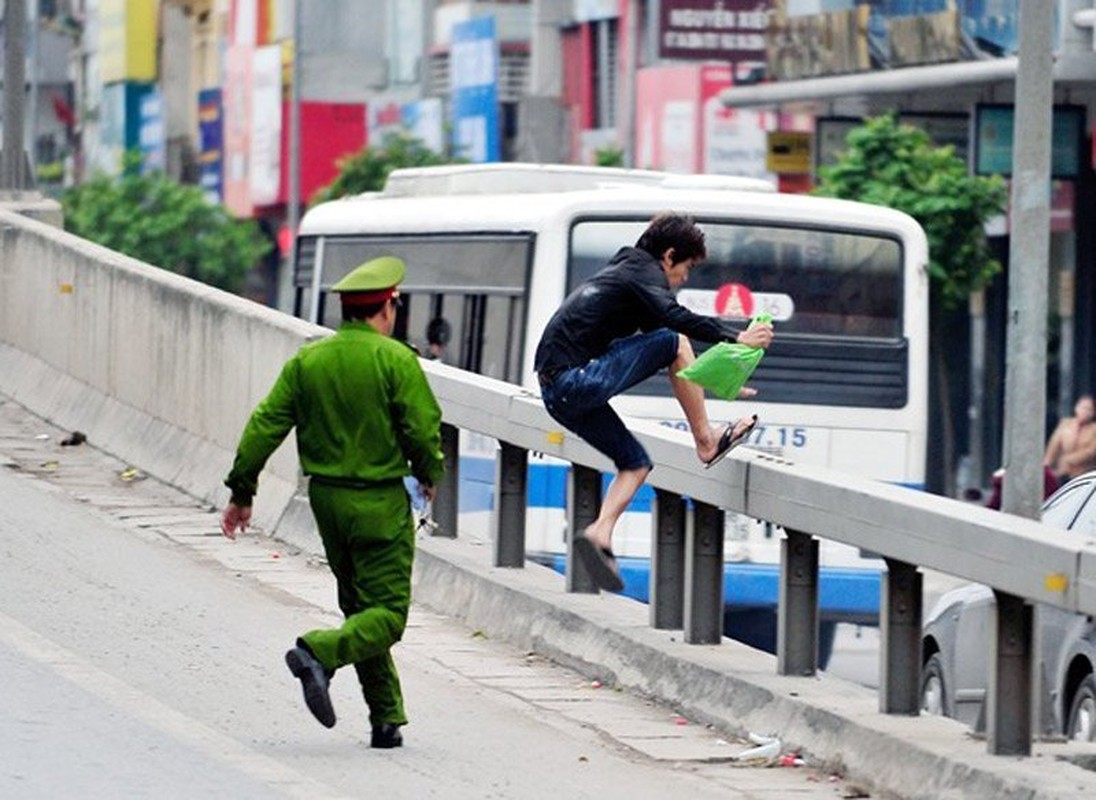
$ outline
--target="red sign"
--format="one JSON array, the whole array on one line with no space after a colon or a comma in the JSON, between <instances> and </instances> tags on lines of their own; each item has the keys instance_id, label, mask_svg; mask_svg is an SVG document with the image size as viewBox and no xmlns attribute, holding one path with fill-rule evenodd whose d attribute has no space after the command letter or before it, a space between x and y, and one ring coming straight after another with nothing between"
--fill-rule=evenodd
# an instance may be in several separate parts
<instances>
[{"instance_id":1,"label":"red sign","mask_svg":"<svg viewBox=\"0 0 1096 800\"><path fill-rule=\"evenodd\" d=\"M340 158L357 153L369 144L366 129L366 105L354 103L327 103L310 101L301 103L301 121L300 200L306 202L316 191L332 181L338 175ZM284 203L288 197L288 168L282 170L279 200ZM282 163L289 165L288 135L282 135ZM290 103L283 106L283 131L289 131Z\"/></svg>"},{"instance_id":2,"label":"red sign","mask_svg":"<svg viewBox=\"0 0 1096 800\"><path fill-rule=\"evenodd\" d=\"M715 310L720 316L737 319L748 319L753 316L754 306L754 299L750 290L744 285L735 283L725 284L718 289L715 300Z\"/></svg>"}]
</instances>

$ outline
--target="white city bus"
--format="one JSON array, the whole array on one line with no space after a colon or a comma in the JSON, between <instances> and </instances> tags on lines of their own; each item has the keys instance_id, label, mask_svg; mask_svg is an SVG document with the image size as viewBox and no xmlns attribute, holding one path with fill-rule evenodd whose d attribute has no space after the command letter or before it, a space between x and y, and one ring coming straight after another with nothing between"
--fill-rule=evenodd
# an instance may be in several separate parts
<instances>
[{"instance_id":1,"label":"white city bus","mask_svg":"<svg viewBox=\"0 0 1096 800\"><path fill-rule=\"evenodd\" d=\"M386 253L405 259L409 272L401 291L405 304L395 333L427 351L427 329L449 333L441 357L448 363L539 391L532 360L543 327L571 289L601 267L619 247L634 244L650 218L662 210L690 213L705 231L708 257L679 292L679 301L699 312L746 320L762 310L774 315L776 337L750 382L760 393L751 401L708 401L713 423L756 411L762 420L748 444L802 463L817 464L917 489L924 486L927 420L928 277L926 236L916 222L904 214L877 206L776 192L763 181L712 176L684 176L648 171L531 164L487 164L396 170L383 191L325 203L310 210L301 221L294 278L296 314L334 328L339 324L338 303L328 302L327 289L361 262ZM565 464L533 455L530 466L527 541L530 552L557 553L563 550ZM467 436L462 439L461 529L490 510L495 443ZM665 375L655 376L613 402L623 414L686 426ZM746 520L729 521L726 558L732 563L776 563L776 537ZM649 491L635 500L613 541L623 563L650 555ZM823 543L823 563L850 565L855 557ZM646 581L625 571L630 593L646 600ZM861 604L877 602L877 581Z\"/></svg>"}]
</instances>

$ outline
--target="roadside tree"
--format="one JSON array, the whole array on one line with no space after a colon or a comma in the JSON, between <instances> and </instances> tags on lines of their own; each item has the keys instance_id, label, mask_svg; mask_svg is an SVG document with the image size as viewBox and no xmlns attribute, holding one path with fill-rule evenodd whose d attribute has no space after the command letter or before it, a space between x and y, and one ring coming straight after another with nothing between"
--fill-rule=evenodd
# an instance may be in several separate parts
<instances>
[{"instance_id":1,"label":"roadside tree","mask_svg":"<svg viewBox=\"0 0 1096 800\"><path fill-rule=\"evenodd\" d=\"M971 294L985 288L1002 269L991 253L983 230L986 222L1005 211L1008 191L1001 177L970 176L966 163L955 155L953 146L935 147L926 132L912 126L899 124L892 113L869 119L848 134L844 154L836 164L819 169L820 179L814 193L891 207L909 214L924 228L929 243L931 384L936 388L936 413L931 417L930 444L933 430L942 433L942 484L935 488L947 494L954 494L953 478L955 435L947 359L949 343L941 339L946 316L968 303Z\"/></svg>"},{"instance_id":2,"label":"roadside tree","mask_svg":"<svg viewBox=\"0 0 1096 800\"><path fill-rule=\"evenodd\" d=\"M222 206L210 203L198 187L181 184L159 172L141 176L134 168L133 158L126 157L127 170L119 177L100 176L63 192L60 199L67 231L145 262L237 294L243 289L247 272L269 252L271 245L253 221L236 219Z\"/></svg>"}]
</instances>

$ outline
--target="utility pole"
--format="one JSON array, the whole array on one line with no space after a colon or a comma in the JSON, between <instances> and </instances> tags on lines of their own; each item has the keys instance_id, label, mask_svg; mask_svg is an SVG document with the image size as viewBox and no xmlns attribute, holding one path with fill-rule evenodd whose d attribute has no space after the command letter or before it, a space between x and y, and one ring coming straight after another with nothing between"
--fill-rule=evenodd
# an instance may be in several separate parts
<instances>
[{"instance_id":1,"label":"utility pole","mask_svg":"<svg viewBox=\"0 0 1096 800\"><path fill-rule=\"evenodd\" d=\"M1004 511L1038 520L1043 496L1042 454L1044 449L1047 335L1050 176L1053 91L1053 34L1054 4L1039 0L1020 0L1020 55L1017 77L1012 171L1006 369Z\"/></svg>"},{"instance_id":2,"label":"utility pole","mask_svg":"<svg viewBox=\"0 0 1096 800\"><path fill-rule=\"evenodd\" d=\"M3 148L0 154L0 189L25 189L29 180L24 165L25 92L26 88L25 61L25 49L26 9L25 0L6 0L4 13L5 33L4 85Z\"/></svg>"},{"instance_id":3,"label":"utility pole","mask_svg":"<svg viewBox=\"0 0 1096 800\"><path fill-rule=\"evenodd\" d=\"M1020 0L1020 43L1014 121L1005 402L1005 468L1002 511L1038 520L1043 494L1046 334L1047 330L1050 178L1053 93L1053 26L1056 4L1040 0ZM1020 597L995 591L994 642L987 695L987 738L991 754L1030 756L1036 676L1034 650L1034 609Z\"/></svg>"}]
</instances>

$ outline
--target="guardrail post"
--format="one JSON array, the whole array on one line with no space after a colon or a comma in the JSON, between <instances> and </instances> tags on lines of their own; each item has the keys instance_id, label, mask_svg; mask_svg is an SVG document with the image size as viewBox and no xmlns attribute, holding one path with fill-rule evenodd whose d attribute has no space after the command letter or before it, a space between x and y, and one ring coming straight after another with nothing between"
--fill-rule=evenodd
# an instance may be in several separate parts
<instances>
[{"instance_id":1,"label":"guardrail post","mask_svg":"<svg viewBox=\"0 0 1096 800\"><path fill-rule=\"evenodd\" d=\"M525 556L525 532L528 450L500 441L500 450L496 464L495 489L495 512L493 516L493 536L495 544L495 567L523 567Z\"/></svg>"},{"instance_id":2,"label":"guardrail post","mask_svg":"<svg viewBox=\"0 0 1096 800\"><path fill-rule=\"evenodd\" d=\"M915 565L892 559L885 559L888 569L882 576L880 619L881 636L879 701L881 713L918 715L920 707L921 626L922 616L922 576Z\"/></svg>"},{"instance_id":3,"label":"guardrail post","mask_svg":"<svg viewBox=\"0 0 1096 800\"><path fill-rule=\"evenodd\" d=\"M989 753L999 755L1027 756L1031 754L1034 658L1033 651L1033 608L1023 598L995 590L996 608L994 631L995 648L990 661L990 673L987 694L987 738Z\"/></svg>"},{"instance_id":4,"label":"guardrail post","mask_svg":"<svg viewBox=\"0 0 1096 800\"><path fill-rule=\"evenodd\" d=\"M781 562L779 582L777 647L778 674L810 676L816 674L818 659L819 625L818 601L819 542L810 535L786 529L786 536L781 545Z\"/></svg>"},{"instance_id":5,"label":"guardrail post","mask_svg":"<svg viewBox=\"0 0 1096 800\"><path fill-rule=\"evenodd\" d=\"M566 592L598 594L599 588L581 558L575 558L574 542L595 519L600 512L601 498L601 474L598 470L573 463L568 475L567 486L567 513L568 525L566 561Z\"/></svg>"},{"instance_id":6,"label":"guardrail post","mask_svg":"<svg viewBox=\"0 0 1096 800\"><path fill-rule=\"evenodd\" d=\"M656 629L682 629L684 616L685 547L686 508L682 497L676 493L656 488L652 516L652 540L653 544L651 557L649 617L651 626Z\"/></svg>"},{"instance_id":7,"label":"guardrail post","mask_svg":"<svg viewBox=\"0 0 1096 800\"><path fill-rule=\"evenodd\" d=\"M724 510L705 503L693 501L692 528L686 535L685 604L683 621L684 639L689 644L715 644L721 642L723 615L723 578Z\"/></svg>"},{"instance_id":8,"label":"guardrail post","mask_svg":"<svg viewBox=\"0 0 1096 800\"><path fill-rule=\"evenodd\" d=\"M445 474L437 490L433 508L435 525L432 535L456 538L458 534L459 441L459 428L442 422L441 429L441 446L445 467Z\"/></svg>"}]
</instances>

